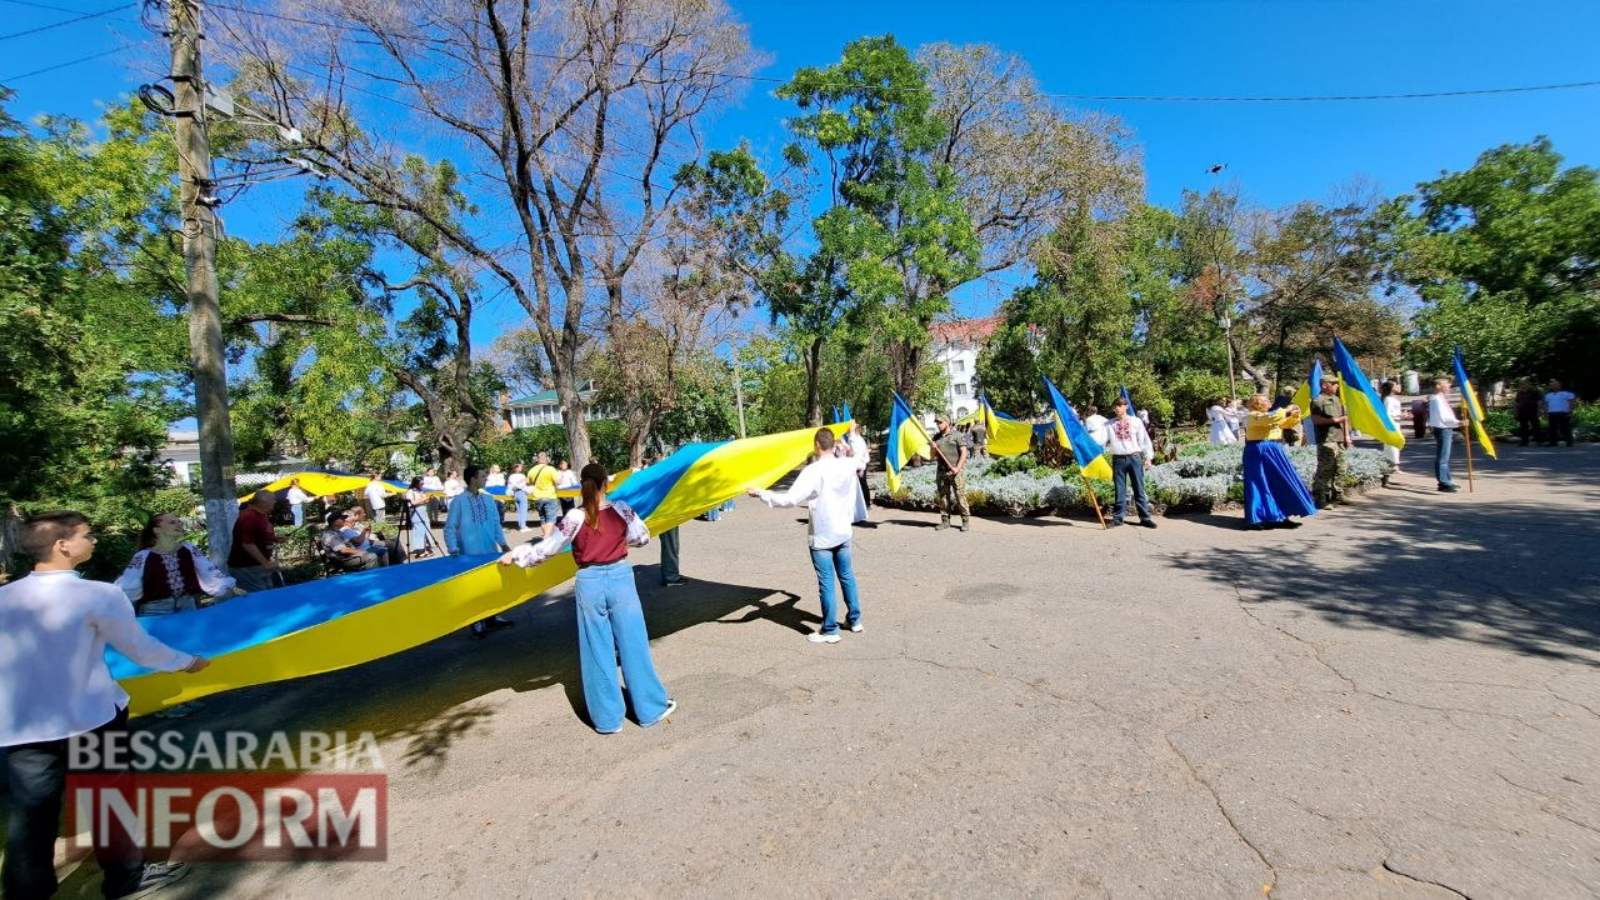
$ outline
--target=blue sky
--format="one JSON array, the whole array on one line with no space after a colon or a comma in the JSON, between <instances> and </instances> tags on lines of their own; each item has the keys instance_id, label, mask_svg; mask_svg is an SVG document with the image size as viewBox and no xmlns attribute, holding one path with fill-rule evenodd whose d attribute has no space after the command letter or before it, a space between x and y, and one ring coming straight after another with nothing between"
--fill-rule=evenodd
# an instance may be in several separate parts
<instances>
[{"instance_id":1,"label":"blue sky","mask_svg":"<svg viewBox=\"0 0 1600 900\"><path fill-rule=\"evenodd\" d=\"M825 65L854 37L888 32L910 47L937 40L990 43L1028 58L1044 90L1063 94L1275 96L1449 91L1600 79L1600 2L1337 2L1333 0L1193 0L1026 3L734 0L735 12L749 24L752 42L772 58L763 74L782 78L801 65ZM1600 164L1600 89L1440 99L1297 103L1076 102L1123 117L1143 152L1151 202L1173 205L1183 190L1216 184L1206 167L1226 163L1225 181L1254 202L1272 206L1326 197L1357 178L1390 195L1446 170L1464 168L1486 148L1547 133L1570 163ZM123 49L114 55L15 82L11 113L24 119L50 111L85 117L166 67L158 46L147 43L128 11L13 40L0 39L0 79L102 51ZM744 138L770 157L783 140L782 119L793 108L770 97L771 85L757 82L738 104L722 111L708 129L712 145L729 146ZM253 190L224 211L233 234L269 239L296 211L294 188ZM0 0L0 36L72 16ZM957 298L962 315L990 312L1007 286L1005 279L977 284ZM484 345L522 317L514 302L491 303L474 339ZM28 0L92 13L115 5L109 0Z\"/></svg>"}]
</instances>

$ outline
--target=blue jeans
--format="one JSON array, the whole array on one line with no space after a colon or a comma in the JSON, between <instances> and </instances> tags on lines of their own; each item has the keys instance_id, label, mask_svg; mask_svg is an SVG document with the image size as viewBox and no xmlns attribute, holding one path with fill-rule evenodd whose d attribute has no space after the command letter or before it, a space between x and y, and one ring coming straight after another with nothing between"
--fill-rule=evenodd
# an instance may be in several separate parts
<instances>
[{"instance_id":1,"label":"blue jeans","mask_svg":"<svg viewBox=\"0 0 1600 900\"><path fill-rule=\"evenodd\" d=\"M517 526L519 530L527 530L528 497L525 491L518 491L514 493L516 505Z\"/></svg>"},{"instance_id":2,"label":"blue jeans","mask_svg":"<svg viewBox=\"0 0 1600 900\"><path fill-rule=\"evenodd\" d=\"M847 542L832 548L810 550L811 559L818 578L818 584L823 616L822 634L836 634L840 628L837 619L834 583L836 578L843 593L847 609L846 625L855 625L860 621L861 615L857 585L853 572L851 542Z\"/></svg>"},{"instance_id":3,"label":"blue jeans","mask_svg":"<svg viewBox=\"0 0 1600 900\"><path fill-rule=\"evenodd\" d=\"M536 507L541 523L546 524L555 524L561 516L560 506L558 500L553 498L536 500Z\"/></svg>"},{"instance_id":4,"label":"blue jeans","mask_svg":"<svg viewBox=\"0 0 1600 900\"><path fill-rule=\"evenodd\" d=\"M607 734L621 729L626 709L618 676L619 661L638 723L644 726L654 725L665 714L670 699L654 668L649 649L649 637L639 601L631 564L625 560L579 569L576 580L576 603L581 678L587 707L594 729Z\"/></svg>"},{"instance_id":5,"label":"blue jeans","mask_svg":"<svg viewBox=\"0 0 1600 900\"><path fill-rule=\"evenodd\" d=\"M294 526L299 527L303 525L304 513L303 504L292 504L291 508Z\"/></svg>"},{"instance_id":6,"label":"blue jeans","mask_svg":"<svg viewBox=\"0 0 1600 900\"><path fill-rule=\"evenodd\" d=\"M1115 492L1115 504L1113 512L1113 519L1118 522L1123 521L1126 510L1128 487L1130 482L1140 521L1153 520L1153 514L1144 489L1143 473L1144 469L1143 458L1139 453L1112 456L1113 477Z\"/></svg>"},{"instance_id":7,"label":"blue jeans","mask_svg":"<svg viewBox=\"0 0 1600 900\"><path fill-rule=\"evenodd\" d=\"M1435 469L1438 485L1447 486L1453 484L1449 471L1454 435L1454 430L1445 428L1432 428L1436 445Z\"/></svg>"}]
</instances>

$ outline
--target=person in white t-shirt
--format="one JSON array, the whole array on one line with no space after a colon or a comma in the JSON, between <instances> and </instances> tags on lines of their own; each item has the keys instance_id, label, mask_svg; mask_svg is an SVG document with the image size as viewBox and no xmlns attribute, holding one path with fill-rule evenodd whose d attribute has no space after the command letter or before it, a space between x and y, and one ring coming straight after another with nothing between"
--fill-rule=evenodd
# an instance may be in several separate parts
<instances>
[{"instance_id":1,"label":"person in white t-shirt","mask_svg":"<svg viewBox=\"0 0 1600 900\"><path fill-rule=\"evenodd\" d=\"M6 897L50 897L59 888L52 858L68 776L116 772L119 778L132 774L101 756L107 766L86 770L68 746L76 740L88 747L128 746L128 694L114 681L105 659L108 644L139 665L156 671L197 673L208 665L208 660L169 647L146 632L135 617L133 605L116 585L82 579L76 569L91 558L97 541L84 515L66 510L32 517L22 528L21 546L36 561L32 573L0 588L0 729L0 749L9 789L9 831L0 879ZM188 874L183 863L144 863L141 851L112 829L112 839L95 842L95 854L104 875L103 893L110 898L151 892Z\"/></svg>"},{"instance_id":2,"label":"person in white t-shirt","mask_svg":"<svg viewBox=\"0 0 1600 900\"><path fill-rule=\"evenodd\" d=\"M444 498L447 505L456 497L462 494L466 489L466 485L459 474L455 471L451 471L445 481L443 487Z\"/></svg>"},{"instance_id":3,"label":"person in white t-shirt","mask_svg":"<svg viewBox=\"0 0 1600 900\"><path fill-rule=\"evenodd\" d=\"M1543 404L1548 421L1548 445L1554 447L1559 440L1564 440L1568 448L1574 445L1572 414L1577 401L1574 393L1564 389L1560 380L1551 380L1548 392L1544 395Z\"/></svg>"},{"instance_id":4,"label":"person in white t-shirt","mask_svg":"<svg viewBox=\"0 0 1600 900\"><path fill-rule=\"evenodd\" d=\"M296 478L291 480L287 493L287 500L291 507L294 525L298 527L304 525L304 504L313 499L312 495L305 491L300 485L300 479Z\"/></svg>"},{"instance_id":5,"label":"person in white t-shirt","mask_svg":"<svg viewBox=\"0 0 1600 900\"><path fill-rule=\"evenodd\" d=\"M807 635L812 643L838 643L840 639L834 592L835 579L842 591L847 608L846 627L853 633L862 633L860 601L852 563L852 523L857 520L860 498L854 459L834 456L835 437L830 429L819 428L814 439L815 460L802 470L788 491L780 493L764 490L751 490L748 494L774 508L806 506L809 512L808 540L812 562L817 574L823 621L820 631Z\"/></svg>"},{"instance_id":6,"label":"person in white t-shirt","mask_svg":"<svg viewBox=\"0 0 1600 900\"><path fill-rule=\"evenodd\" d=\"M507 483L507 477L502 471L501 467L497 464L492 464L486 479L485 484L485 488L506 487Z\"/></svg>"},{"instance_id":7,"label":"person in white t-shirt","mask_svg":"<svg viewBox=\"0 0 1600 900\"><path fill-rule=\"evenodd\" d=\"M1460 488L1453 483L1449 470L1455 431L1461 424L1450 402L1448 395L1451 385L1449 378L1438 378L1434 384L1434 393L1429 397L1428 425L1434 436L1436 447L1436 459L1435 463L1437 490L1441 492L1456 492Z\"/></svg>"},{"instance_id":8,"label":"person in white t-shirt","mask_svg":"<svg viewBox=\"0 0 1600 900\"><path fill-rule=\"evenodd\" d=\"M381 478L380 473L373 472L364 490L365 499L370 507L373 519L377 523L382 524L386 522L386 504L389 493L389 486Z\"/></svg>"},{"instance_id":9,"label":"person in white t-shirt","mask_svg":"<svg viewBox=\"0 0 1600 900\"><path fill-rule=\"evenodd\" d=\"M1098 407L1093 404L1088 404L1085 408L1084 426L1090 437L1103 447L1107 444L1108 437L1108 428L1109 420L1099 412Z\"/></svg>"}]
</instances>

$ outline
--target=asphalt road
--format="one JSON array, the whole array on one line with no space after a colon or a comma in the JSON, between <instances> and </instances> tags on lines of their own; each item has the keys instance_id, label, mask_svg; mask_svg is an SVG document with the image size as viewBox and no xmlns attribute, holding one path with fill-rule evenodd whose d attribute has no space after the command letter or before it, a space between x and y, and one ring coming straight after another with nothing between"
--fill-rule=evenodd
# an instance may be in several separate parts
<instances>
[{"instance_id":1,"label":"asphalt road","mask_svg":"<svg viewBox=\"0 0 1600 900\"><path fill-rule=\"evenodd\" d=\"M828 647L804 641L820 617L798 516L746 501L721 521L683 527L685 587L658 589L654 547L635 554L657 666L681 708L667 724L602 738L583 723L570 597L544 597L514 611L517 627L477 643L459 634L359 669L217 697L180 727L315 728L378 733L390 773L390 855L388 863L206 865L170 895L280 897L663 896L1584 897L1600 888L1600 448L1505 450L1469 494L1435 494L1423 449L1406 453L1413 474L1289 532L1244 532L1236 513L1161 521L1160 529L1103 531L1087 520L976 520L973 533L933 532L931 516L876 509L877 527L856 534L866 631ZM93 865L74 875L73 891L90 895Z\"/></svg>"}]
</instances>

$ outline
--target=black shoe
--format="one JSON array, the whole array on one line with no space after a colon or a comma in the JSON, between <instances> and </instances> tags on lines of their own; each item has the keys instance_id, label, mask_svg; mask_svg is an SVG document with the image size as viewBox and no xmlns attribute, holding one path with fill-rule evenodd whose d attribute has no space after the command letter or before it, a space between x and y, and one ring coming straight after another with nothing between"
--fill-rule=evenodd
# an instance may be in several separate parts
<instances>
[{"instance_id":1,"label":"black shoe","mask_svg":"<svg viewBox=\"0 0 1600 900\"><path fill-rule=\"evenodd\" d=\"M1296 529L1302 527L1303 523L1286 519L1274 524L1276 525L1274 527L1285 529Z\"/></svg>"},{"instance_id":2,"label":"black shoe","mask_svg":"<svg viewBox=\"0 0 1600 900\"><path fill-rule=\"evenodd\" d=\"M1107 523L1107 527L1118 527L1124 525L1123 521L1119 519L1113 519Z\"/></svg>"},{"instance_id":3,"label":"black shoe","mask_svg":"<svg viewBox=\"0 0 1600 900\"><path fill-rule=\"evenodd\" d=\"M1158 527L1156 522L1152 519L1141 519L1139 523L1140 526L1146 528L1154 529Z\"/></svg>"},{"instance_id":4,"label":"black shoe","mask_svg":"<svg viewBox=\"0 0 1600 900\"><path fill-rule=\"evenodd\" d=\"M487 624L491 628L496 629L514 627L516 623L512 620L508 619L498 614L490 617Z\"/></svg>"},{"instance_id":5,"label":"black shoe","mask_svg":"<svg viewBox=\"0 0 1600 900\"><path fill-rule=\"evenodd\" d=\"M1439 484L1437 488L1437 492L1447 492L1452 493L1457 492L1461 489L1457 485L1451 484Z\"/></svg>"},{"instance_id":6,"label":"black shoe","mask_svg":"<svg viewBox=\"0 0 1600 900\"><path fill-rule=\"evenodd\" d=\"M133 900L151 895L185 878L193 870L185 863L177 862L145 863L138 884L130 892L116 896L125 900Z\"/></svg>"},{"instance_id":7,"label":"black shoe","mask_svg":"<svg viewBox=\"0 0 1600 900\"><path fill-rule=\"evenodd\" d=\"M471 624L471 636L475 639L480 640L484 639L488 635L489 629L488 625L482 621Z\"/></svg>"},{"instance_id":8,"label":"black shoe","mask_svg":"<svg viewBox=\"0 0 1600 900\"><path fill-rule=\"evenodd\" d=\"M685 582L685 580L681 578L671 580L669 581L662 581L661 583L663 587L673 587L682 586Z\"/></svg>"}]
</instances>

